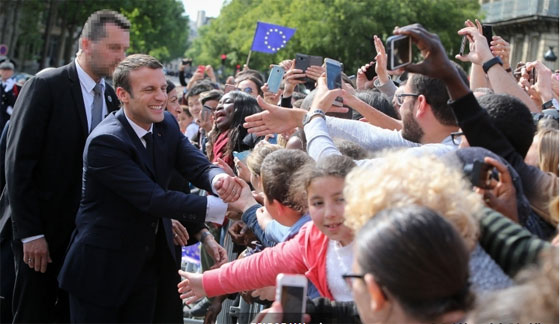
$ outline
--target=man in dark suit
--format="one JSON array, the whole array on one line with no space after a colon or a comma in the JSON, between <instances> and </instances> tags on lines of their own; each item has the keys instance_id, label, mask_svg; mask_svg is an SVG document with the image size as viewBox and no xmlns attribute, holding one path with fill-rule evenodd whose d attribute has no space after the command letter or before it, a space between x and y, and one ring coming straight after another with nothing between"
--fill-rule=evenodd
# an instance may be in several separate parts
<instances>
[{"instance_id":1,"label":"man in dark suit","mask_svg":"<svg viewBox=\"0 0 560 324\"><path fill-rule=\"evenodd\" d=\"M234 179L208 161L206 157L190 143L180 131L178 124L170 114L164 111L167 84L161 64L152 56L137 54L124 59L114 72L113 79L123 109L108 116L88 137L84 151L83 193L76 221L76 229L59 277L61 288L69 291L72 322L147 322L153 319L156 300L158 277L173 275L162 270L171 268L161 265L172 263L174 251L171 218L200 223L205 221L223 222L228 202L238 199L241 189ZM224 200L213 196L204 197L166 189L174 169L198 187L217 194Z\"/></svg>"},{"instance_id":2,"label":"man in dark suit","mask_svg":"<svg viewBox=\"0 0 560 324\"><path fill-rule=\"evenodd\" d=\"M8 134L6 158L6 181L14 238L12 246L16 262L16 279L13 304L14 322L40 322L67 321L69 317L67 295L58 288L57 279L73 229L81 195L82 163L82 153L88 133L109 112L118 109L118 100L112 88L104 82L104 77L110 76L117 65L124 57L129 44L129 23L126 18L116 12L104 10L91 15L85 25L80 40L80 50L75 61L68 65L43 73L26 82L16 102Z\"/></svg>"}]
</instances>

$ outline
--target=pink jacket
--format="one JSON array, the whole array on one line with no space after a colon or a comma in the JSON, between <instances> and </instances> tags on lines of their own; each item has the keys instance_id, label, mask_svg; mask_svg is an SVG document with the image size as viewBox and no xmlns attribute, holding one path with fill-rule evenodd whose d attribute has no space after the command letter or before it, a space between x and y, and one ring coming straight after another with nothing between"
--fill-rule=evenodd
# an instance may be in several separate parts
<instances>
[{"instance_id":1,"label":"pink jacket","mask_svg":"<svg viewBox=\"0 0 560 324\"><path fill-rule=\"evenodd\" d=\"M312 222L307 222L300 230L296 236L289 240L245 258L225 264L220 268L204 272L203 277L203 284L206 294L210 297L275 285L277 273L297 274L304 274L315 286L321 295L330 299L334 299L328 288L326 273L326 256L329 239L315 227Z\"/></svg>"}]
</instances>

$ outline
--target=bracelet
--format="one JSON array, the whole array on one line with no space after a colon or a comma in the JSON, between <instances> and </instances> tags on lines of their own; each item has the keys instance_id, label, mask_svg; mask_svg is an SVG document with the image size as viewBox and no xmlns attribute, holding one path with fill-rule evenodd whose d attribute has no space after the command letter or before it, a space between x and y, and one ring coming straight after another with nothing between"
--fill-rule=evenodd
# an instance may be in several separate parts
<instances>
[{"instance_id":1,"label":"bracelet","mask_svg":"<svg viewBox=\"0 0 560 324\"><path fill-rule=\"evenodd\" d=\"M203 231L205 232L202 232L200 240L201 243L205 243L204 242L207 236L211 235L212 234L208 231Z\"/></svg>"},{"instance_id":2,"label":"bracelet","mask_svg":"<svg viewBox=\"0 0 560 324\"><path fill-rule=\"evenodd\" d=\"M495 64L499 64L503 66L503 64L499 56L496 56L484 63L482 67L483 67L484 72L487 74L489 69L495 65Z\"/></svg>"}]
</instances>

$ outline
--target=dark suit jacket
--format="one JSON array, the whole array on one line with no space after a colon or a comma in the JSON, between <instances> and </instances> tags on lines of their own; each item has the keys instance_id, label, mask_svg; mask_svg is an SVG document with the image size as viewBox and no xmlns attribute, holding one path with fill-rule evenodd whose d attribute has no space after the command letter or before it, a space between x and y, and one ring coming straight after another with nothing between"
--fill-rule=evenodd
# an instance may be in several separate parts
<instances>
[{"instance_id":1,"label":"dark suit jacket","mask_svg":"<svg viewBox=\"0 0 560 324\"><path fill-rule=\"evenodd\" d=\"M155 159L153 164L140 140L126 119L125 113L121 110L108 116L88 137L84 153L84 181L83 195L76 221L76 229L59 278L60 286L75 297L103 306L119 307L127 299L148 256L153 253L156 246L155 226L163 216L159 231L165 231L167 246L163 251L155 251L156 255L163 253L170 258L174 255L170 218L186 221L205 222L207 197L166 190L174 168L196 186L211 191L211 179L223 171L210 163L182 134L172 116L166 112L164 121L153 125Z\"/></svg>"},{"instance_id":2,"label":"dark suit jacket","mask_svg":"<svg viewBox=\"0 0 560 324\"><path fill-rule=\"evenodd\" d=\"M75 216L78 209L81 193L82 165L82 154L88 130L82 94L75 64L71 64L46 72L27 81L17 99L9 127L6 157L6 180L15 240L40 234L45 234L51 255L55 252L64 253L74 225ZM117 109L119 102L111 86L106 86L105 99L109 113Z\"/></svg>"}]
</instances>

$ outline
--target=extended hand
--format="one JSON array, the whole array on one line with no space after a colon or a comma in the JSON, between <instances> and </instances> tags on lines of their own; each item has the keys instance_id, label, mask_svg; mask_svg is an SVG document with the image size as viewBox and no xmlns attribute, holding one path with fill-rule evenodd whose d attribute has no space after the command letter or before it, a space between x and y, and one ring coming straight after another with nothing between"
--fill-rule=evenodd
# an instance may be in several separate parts
<instances>
[{"instance_id":1,"label":"extended hand","mask_svg":"<svg viewBox=\"0 0 560 324\"><path fill-rule=\"evenodd\" d=\"M208 235L203 243L204 248L210 257L214 260L214 265L210 269L218 268L224 264L228 261L227 256L227 251L220 245L215 241L213 235Z\"/></svg>"},{"instance_id":2,"label":"extended hand","mask_svg":"<svg viewBox=\"0 0 560 324\"><path fill-rule=\"evenodd\" d=\"M191 273L180 270L178 271L183 280L178 285L178 291L180 294L180 298L185 300L185 304L190 304L197 301L206 296L206 293L203 287L203 280L202 282L203 275L198 273Z\"/></svg>"},{"instance_id":3,"label":"extended hand","mask_svg":"<svg viewBox=\"0 0 560 324\"><path fill-rule=\"evenodd\" d=\"M49 252L47 242L45 238L45 236L23 244L23 261L32 269L38 272L44 273L46 272L48 263L52 263Z\"/></svg>"},{"instance_id":4,"label":"extended hand","mask_svg":"<svg viewBox=\"0 0 560 324\"><path fill-rule=\"evenodd\" d=\"M301 126L303 118L307 112L301 109L293 109L281 107L267 103L260 96L256 98L258 103L263 110L262 112L248 116L245 119L244 127L247 128L249 133L253 133L258 136L263 136L276 133L284 133L292 130L299 126Z\"/></svg>"},{"instance_id":5,"label":"extended hand","mask_svg":"<svg viewBox=\"0 0 560 324\"><path fill-rule=\"evenodd\" d=\"M491 189L487 189L485 190L477 187L476 192L482 194L485 204L489 207L501 213L515 222L518 222L516 191L510 174L506 166L493 158L485 157L484 162L493 166L499 171L499 181L492 180Z\"/></svg>"},{"instance_id":6,"label":"extended hand","mask_svg":"<svg viewBox=\"0 0 560 324\"><path fill-rule=\"evenodd\" d=\"M226 174L219 174L214 186L215 189L220 198L225 202L228 203L235 201L239 198L242 189L239 183L235 179L235 178Z\"/></svg>"}]
</instances>

